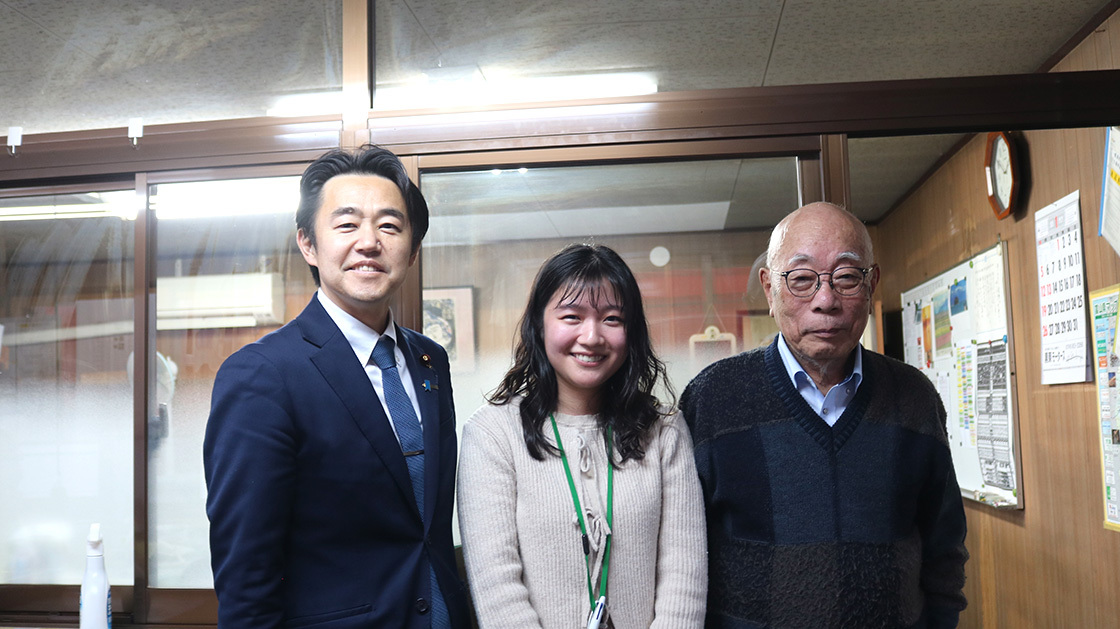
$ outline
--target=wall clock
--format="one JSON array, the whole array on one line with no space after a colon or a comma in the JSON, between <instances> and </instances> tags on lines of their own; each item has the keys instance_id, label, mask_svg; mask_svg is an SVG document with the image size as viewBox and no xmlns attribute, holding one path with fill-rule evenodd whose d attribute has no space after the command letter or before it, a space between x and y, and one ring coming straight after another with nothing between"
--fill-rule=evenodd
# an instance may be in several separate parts
<instances>
[{"instance_id":1,"label":"wall clock","mask_svg":"<svg viewBox=\"0 0 1120 629\"><path fill-rule=\"evenodd\" d=\"M1006 132L990 132L987 138L985 157L985 176L987 184L988 200L997 219L1003 219L1012 214L1016 206L1020 181L1015 146L1011 137Z\"/></svg>"}]
</instances>

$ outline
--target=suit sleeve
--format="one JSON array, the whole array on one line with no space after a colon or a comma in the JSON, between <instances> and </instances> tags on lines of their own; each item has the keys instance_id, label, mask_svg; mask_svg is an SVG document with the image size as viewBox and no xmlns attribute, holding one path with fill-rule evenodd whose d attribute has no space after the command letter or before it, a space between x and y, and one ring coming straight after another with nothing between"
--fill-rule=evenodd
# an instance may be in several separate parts
<instances>
[{"instance_id":1,"label":"suit sleeve","mask_svg":"<svg viewBox=\"0 0 1120 629\"><path fill-rule=\"evenodd\" d=\"M949 449L943 438L933 458L932 468L919 508L918 523L923 543L923 556L921 572L921 586L926 595L926 612L930 629L950 629L957 626L960 612L968 605L962 591L965 579L964 567L969 555L965 546L966 522L961 494L955 475ZM936 404L940 429L944 432L946 413L938 398Z\"/></svg>"},{"instance_id":2,"label":"suit sleeve","mask_svg":"<svg viewBox=\"0 0 1120 629\"><path fill-rule=\"evenodd\" d=\"M473 597L480 629L488 629L496 627L541 628L541 622L529 599L529 593L524 581L516 529L516 511L517 489L510 444L472 421L465 424L462 439L458 492L460 530L468 580Z\"/></svg>"},{"instance_id":3,"label":"suit sleeve","mask_svg":"<svg viewBox=\"0 0 1120 629\"><path fill-rule=\"evenodd\" d=\"M207 513L210 523L210 542L216 592L219 600L219 625L248 628L279 627L282 619L282 575L287 527L290 517L296 453L296 438L282 378L274 365L251 349L244 349L231 356L217 373L204 443L204 467L208 490Z\"/></svg>"},{"instance_id":4,"label":"suit sleeve","mask_svg":"<svg viewBox=\"0 0 1120 629\"><path fill-rule=\"evenodd\" d=\"M699 479L697 475L691 439L679 411L663 423L661 437L661 452L662 502L661 525L658 541L657 576L655 599L655 617L650 629L690 628L702 626L705 615L708 573L704 510Z\"/></svg>"}]
</instances>

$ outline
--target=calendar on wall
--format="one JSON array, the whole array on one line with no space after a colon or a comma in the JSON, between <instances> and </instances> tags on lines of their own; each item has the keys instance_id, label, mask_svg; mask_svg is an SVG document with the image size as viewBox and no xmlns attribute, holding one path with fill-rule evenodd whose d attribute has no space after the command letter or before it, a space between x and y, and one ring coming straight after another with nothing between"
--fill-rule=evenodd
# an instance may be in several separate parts
<instances>
[{"instance_id":1,"label":"calendar on wall","mask_svg":"<svg viewBox=\"0 0 1120 629\"><path fill-rule=\"evenodd\" d=\"M1041 369L1041 383L1045 385L1086 382L1092 379L1089 357L1087 317L1079 191L1076 191L1035 213L1035 225L1039 286Z\"/></svg>"}]
</instances>

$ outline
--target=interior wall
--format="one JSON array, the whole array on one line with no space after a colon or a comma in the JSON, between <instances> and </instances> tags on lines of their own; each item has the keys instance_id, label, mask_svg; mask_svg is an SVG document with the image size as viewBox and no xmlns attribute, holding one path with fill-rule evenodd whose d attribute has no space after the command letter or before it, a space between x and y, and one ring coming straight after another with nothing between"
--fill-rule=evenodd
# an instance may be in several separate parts
<instances>
[{"instance_id":1,"label":"interior wall","mask_svg":"<svg viewBox=\"0 0 1120 629\"><path fill-rule=\"evenodd\" d=\"M752 268L758 256L766 250L768 231L737 231L604 236L594 238L594 242L613 248L627 262L639 283L654 348L667 367L671 385L677 395L710 359L690 354L690 336L702 333L709 325L736 336L738 351L754 337L757 345L773 331L744 329L750 322L769 323L764 296L752 278ZM546 239L457 246L436 246L424 248L423 283L426 289L471 287L474 296L476 367L453 374L457 409L461 425L484 401L484 396L494 390L509 367L518 323L524 311L534 277L545 259L565 246L582 239ZM671 264L660 268L650 262L649 250L660 245L672 252ZM763 322L750 318L761 313Z\"/></svg>"},{"instance_id":2,"label":"interior wall","mask_svg":"<svg viewBox=\"0 0 1120 629\"><path fill-rule=\"evenodd\" d=\"M1095 384L1041 385L1038 285L1034 231L1034 212L1079 189L1087 292L1120 283L1120 257L1097 232L1105 136L1104 128L1032 131L1018 135L1025 186L1017 214L998 222L987 201L983 167L985 136L977 135L895 211L886 217L873 232L878 260L884 270L880 294L887 312L900 309L900 293L1001 240L1008 243L1017 394L1023 510L1000 511L966 500L969 529L966 595L971 603L962 616L961 627L1114 627L1120 620L1120 533L1104 529L1099 431ZM1120 12L1109 19L1054 68L1055 72L1120 68Z\"/></svg>"}]
</instances>

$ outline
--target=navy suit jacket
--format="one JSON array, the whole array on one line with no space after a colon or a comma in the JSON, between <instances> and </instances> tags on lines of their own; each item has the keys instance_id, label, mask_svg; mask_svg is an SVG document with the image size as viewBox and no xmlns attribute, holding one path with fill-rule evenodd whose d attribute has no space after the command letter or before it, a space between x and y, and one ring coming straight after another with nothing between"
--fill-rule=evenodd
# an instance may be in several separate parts
<instances>
[{"instance_id":1,"label":"navy suit jacket","mask_svg":"<svg viewBox=\"0 0 1120 629\"><path fill-rule=\"evenodd\" d=\"M421 409L425 451L425 499L423 518L418 510L400 445L359 359L316 297L295 320L233 354L218 371L203 445L212 561L221 627L429 628L430 565L434 567L455 629L469 627L466 590L457 575L451 532L456 452L455 418L447 354L438 343L398 326L398 344L405 355Z\"/></svg>"}]
</instances>

